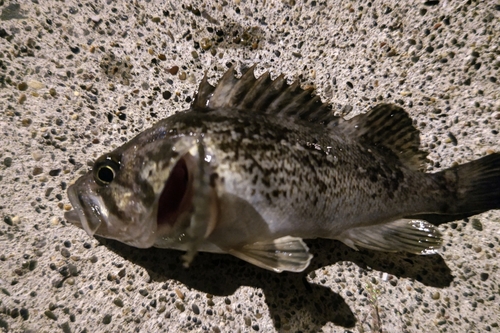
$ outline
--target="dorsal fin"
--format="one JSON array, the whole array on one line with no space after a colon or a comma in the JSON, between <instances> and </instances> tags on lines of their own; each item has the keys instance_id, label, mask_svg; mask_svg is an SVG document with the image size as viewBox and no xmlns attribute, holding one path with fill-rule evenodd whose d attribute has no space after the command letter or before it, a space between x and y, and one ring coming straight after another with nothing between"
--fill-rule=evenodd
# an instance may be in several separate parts
<instances>
[{"instance_id":1,"label":"dorsal fin","mask_svg":"<svg viewBox=\"0 0 500 333\"><path fill-rule=\"evenodd\" d=\"M234 66L226 72L215 87L209 84L206 75L201 82L193 103L192 108L208 111L220 108L231 108L288 117L316 123L320 123L334 127L341 118L333 115L330 105L321 102L319 96L313 94L315 89L301 89L298 81L288 84L285 77L281 75L272 80L268 71L256 79L254 74L255 64L236 79Z\"/></svg>"},{"instance_id":2,"label":"dorsal fin","mask_svg":"<svg viewBox=\"0 0 500 333\"><path fill-rule=\"evenodd\" d=\"M420 144L420 140L419 131L413 126L412 121L405 110L398 106L390 104L379 104L367 113L356 116L340 124L337 128L347 134L356 136L365 144L380 150L388 149L398 157L400 161L408 167L415 170L422 169L425 164L427 153L423 151L419 150Z\"/></svg>"}]
</instances>

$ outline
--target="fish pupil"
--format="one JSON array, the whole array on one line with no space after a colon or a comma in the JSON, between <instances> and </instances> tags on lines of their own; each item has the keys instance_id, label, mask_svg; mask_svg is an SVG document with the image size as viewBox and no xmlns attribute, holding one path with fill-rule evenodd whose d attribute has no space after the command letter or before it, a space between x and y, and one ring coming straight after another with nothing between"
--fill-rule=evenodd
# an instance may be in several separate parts
<instances>
[{"instance_id":1,"label":"fish pupil","mask_svg":"<svg viewBox=\"0 0 500 333\"><path fill-rule=\"evenodd\" d=\"M101 166L103 167L99 168L97 175L100 181L106 184L108 184L112 182L115 176L115 173L111 166Z\"/></svg>"},{"instance_id":2,"label":"fish pupil","mask_svg":"<svg viewBox=\"0 0 500 333\"><path fill-rule=\"evenodd\" d=\"M93 172L95 182L100 186L104 186L110 184L115 178L117 173L120 169L120 164L119 160L110 156L104 156L99 158L94 165Z\"/></svg>"}]
</instances>

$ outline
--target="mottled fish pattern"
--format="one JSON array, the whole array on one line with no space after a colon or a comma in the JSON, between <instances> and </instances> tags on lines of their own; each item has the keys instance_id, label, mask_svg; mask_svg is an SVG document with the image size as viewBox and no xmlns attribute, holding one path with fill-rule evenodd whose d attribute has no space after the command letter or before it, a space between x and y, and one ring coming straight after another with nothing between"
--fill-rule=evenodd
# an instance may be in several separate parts
<instances>
[{"instance_id":1,"label":"mottled fish pattern","mask_svg":"<svg viewBox=\"0 0 500 333\"><path fill-rule=\"evenodd\" d=\"M186 265L192 261L197 251L228 253L263 268L275 271L302 271L308 266L312 256L302 239L325 238L340 240L354 249L361 247L384 251L404 251L420 254L436 253L441 243L441 235L435 226L426 221L410 217L425 214L468 215L500 208L500 153L494 153L471 162L436 173L425 173L426 153L420 150L419 133L406 112L397 105L379 104L366 113L348 120L335 116L328 104L323 103L313 90L300 88L298 81L288 84L282 75L272 80L268 72L255 79L253 66L238 79L231 68L214 87L204 77L191 108L162 120L127 143L97 159L92 170L77 180L67 191L74 210L66 213L66 218L92 235L115 239L135 247L145 248L153 246L183 250Z\"/></svg>"}]
</instances>

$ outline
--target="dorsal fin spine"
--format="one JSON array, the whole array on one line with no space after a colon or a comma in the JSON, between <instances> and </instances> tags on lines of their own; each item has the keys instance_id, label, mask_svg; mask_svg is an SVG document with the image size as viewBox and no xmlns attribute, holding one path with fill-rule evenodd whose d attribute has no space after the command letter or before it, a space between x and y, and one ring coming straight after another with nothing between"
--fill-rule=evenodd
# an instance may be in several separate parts
<instances>
[{"instance_id":1,"label":"dorsal fin spine","mask_svg":"<svg viewBox=\"0 0 500 333\"><path fill-rule=\"evenodd\" d=\"M253 65L242 75L240 79L236 79L232 91L230 105L236 105L242 101L247 94L251 91L254 86L256 82L254 75L254 72L256 65Z\"/></svg>"},{"instance_id":2,"label":"dorsal fin spine","mask_svg":"<svg viewBox=\"0 0 500 333\"><path fill-rule=\"evenodd\" d=\"M200 110L207 111L223 108L231 108L279 116L288 117L297 121L306 121L327 124L337 124L342 118L334 116L327 104L321 102L320 98L314 94L314 89L300 89L300 82L296 81L289 85L282 73L272 81L268 71L258 78L254 76L255 64L242 74L241 78L236 78L233 66L224 74L215 87L209 84L205 74L193 103L193 108Z\"/></svg>"},{"instance_id":3,"label":"dorsal fin spine","mask_svg":"<svg viewBox=\"0 0 500 333\"><path fill-rule=\"evenodd\" d=\"M258 78L245 96L242 102L242 105L246 108L250 108L258 98L259 96L263 94L267 87L272 81L269 72L266 72ZM253 71L251 74L253 75Z\"/></svg>"}]
</instances>

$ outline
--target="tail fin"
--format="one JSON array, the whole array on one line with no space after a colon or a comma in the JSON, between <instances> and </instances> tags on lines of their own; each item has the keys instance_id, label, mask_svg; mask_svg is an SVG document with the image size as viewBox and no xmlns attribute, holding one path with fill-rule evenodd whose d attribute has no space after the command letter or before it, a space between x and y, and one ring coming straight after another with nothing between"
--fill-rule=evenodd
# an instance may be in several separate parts
<instances>
[{"instance_id":1,"label":"tail fin","mask_svg":"<svg viewBox=\"0 0 500 333\"><path fill-rule=\"evenodd\" d=\"M493 209L500 209L500 153L494 153L471 162L445 170L440 173L447 179L451 177L456 179L456 197L458 201L453 210L453 214L474 213L484 212Z\"/></svg>"}]
</instances>

